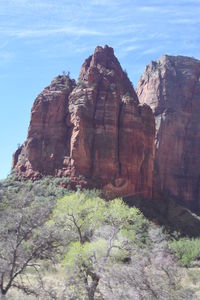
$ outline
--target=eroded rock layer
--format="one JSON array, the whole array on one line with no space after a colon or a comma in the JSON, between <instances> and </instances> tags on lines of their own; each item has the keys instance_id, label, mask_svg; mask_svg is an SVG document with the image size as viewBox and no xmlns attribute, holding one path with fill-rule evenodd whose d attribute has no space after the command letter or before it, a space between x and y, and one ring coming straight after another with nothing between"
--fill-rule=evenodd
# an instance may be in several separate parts
<instances>
[{"instance_id":1,"label":"eroded rock layer","mask_svg":"<svg viewBox=\"0 0 200 300\"><path fill-rule=\"evenodd\" d=\"M13 157L13 167L16 167L17 172L27 178L31 178L35 179L44 175L55 175L59 169L63 168L63 160L65 156L69 156L70 151L69 146L70 129L69 120L70 118L68 108L68 97L75 85L75 81L71 80L66 76L59 76L54 78L50 85L44 89L42 93L37 97L33 105L27 139L24 144L16 151Z\"/></svg>"},{"instance_id":2,"label":"eroded rock layer","mask_svg":"<svg viewBox=\"0 0 200 300\"><path fill-rule=\"evenodd\" d=\"M110 197L134 194L146 197L151 197L152 189L154 126L154 119L150 108L146 105L140 105L133 87L126 74L122 69L111 47L96 47L94 54L87 59L82 66L77 84L66 76L59 76L53 80L50 86L45 89L38 97L33 106L27 140L22 147L17 150L13 158L13 168L16 168L17 172L27 178L35 178L46 174L69 178L71 182L79 183L84 182L86 186L100 188Z\"/></svg>"},{"instance_id":3,"label":"eroded rock layer","mask_svg":"<svg viewBox=\"0 0 200 300\"><path fill-rule=\"evenodd\" d=\"M200 61L192 58L180 56L175 57L164 55L161 59L156 62L152 62L147 66L145 71L139 82L137 89L138 96L141 103L150 105L154 113L156 125L154 182L153 187L155 196L164 195L168 197L170 196L176 199L186 206L195 211L200 211Z\"/></svg>"}]
</instances>

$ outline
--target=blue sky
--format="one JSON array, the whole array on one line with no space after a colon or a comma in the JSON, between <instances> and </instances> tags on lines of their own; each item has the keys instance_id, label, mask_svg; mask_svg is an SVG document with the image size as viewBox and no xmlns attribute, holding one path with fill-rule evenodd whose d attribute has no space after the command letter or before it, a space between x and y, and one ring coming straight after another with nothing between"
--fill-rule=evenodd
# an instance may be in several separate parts
<instances>
[{"instance_id":1,"label":"blue sky","mask_svg":"<svg viewBox=\"0 0 200 300\"><path fill-rule=\"evenodd\" d=\"M152 60L157 60L162 54L181 55L193 56L200 59L200 0L102 0L75 0L71 1L65 0L0 0L0 139L1 143L0 152L0 178L5 178L10 170L12 154L17 147L17 143L23 143L26 137L30 118L31 107L36 96L56 75L61 74L63 70L70 71L72 77L77 78L82 63L93 51L96 46L107 44L113 47L116 55L127 72L135 87L146 65Z\"/></svg>"}]
</instances>

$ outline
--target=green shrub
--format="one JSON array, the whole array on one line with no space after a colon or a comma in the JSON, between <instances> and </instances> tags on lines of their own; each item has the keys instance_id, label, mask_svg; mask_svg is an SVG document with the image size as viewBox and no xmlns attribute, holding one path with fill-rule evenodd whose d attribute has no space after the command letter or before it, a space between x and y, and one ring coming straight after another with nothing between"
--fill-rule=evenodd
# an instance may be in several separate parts
<instances>
[{"instance_id":1,"label":"green shrub","mask_svg":"<svg viewBox=\"0 0 200 300\"><path fill-rule=\"evenodd\" d=\"M73 236L72 240L74 244L70 246L68 253L65 258L65 263L67 260L71 261L71 251L76 257L84 257L86 253L90 253L89 249L90 249L96 248L96 256L98 256L99 250L103 257L106 255L107 247L111 247L109 257L114 256L119 260L119 256L122 255L122 261L127 254L128 249L130 250L132 242L142 248L146 243L147 245L149 223L139 210L135 207L130 208L120 199L116 199L107 202L99 197L98 191L94 190L90 191L85 190L81 192L77 191L67 195L63 198L57 200L57 204L55 208L50 222L61 223L63 229L71 232ZM75 252L82 253L80 256ZM107 244L111 238L110 245ZM74 250L78 248L78 252Z\"/></svg>"},{"instance_id":2,"label":"green shrub","mask_svg":"<svg viewBox=\"0 0 200 300\"><path fill-rule=\"evenodd\" d=\"M115 199L107 202L100 197L98 191L94 190L90 191L79 191L73 192L57 200L56 205L49 221L49 224L59 227L59 232L64 234L68 232L68 243L67 247L63 248L63 252L60 256L63 268L66 269L69 282L78 282L79 287L81 285L81 299L86 299L83 295L85 292L88 293L88 299L97 299L93 297L98 291L97 287L102 277L106 276L107 269L116 263L130 262L133 247L136 248L139 244L138 250L146 243L148 228L148 222L139 210L134 207L129 207L124 203L122 199ZM74 284L69 283L69 287L72 288Z\"/></svg>"},{"instance_id":3,"label":"green shrub","mask_svg":"<svg viewBox=\"0 0 200 300\"><path fill-rule=\"evenodd\" d=\"M197 258L200 253L200 238L195 238L197 239L191 238L182 238L178 240L174 240L168 243L171 250L173 250L173 251L180 262L182 266L188 267L192 265L190 264Z\"/></svg>"}]
</instances>

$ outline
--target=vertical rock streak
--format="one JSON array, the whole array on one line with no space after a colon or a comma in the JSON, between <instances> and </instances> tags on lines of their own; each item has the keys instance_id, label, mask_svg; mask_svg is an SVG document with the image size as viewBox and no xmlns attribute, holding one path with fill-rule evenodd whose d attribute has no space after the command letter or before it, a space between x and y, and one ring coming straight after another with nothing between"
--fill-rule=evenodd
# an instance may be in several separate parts
<instances>
[{"instance_id":1,"label":"vertical rock streak","mask_svg":"<svg viewBox=\"0 0 200 300\"><path fill-rule=\"evenodd\" d=\"M123 107L123 103L120 103L119 108L118 117L117 130L118 134L117 141L117 151L118 167L118 176L121 177L122 173L121 167L122 168L121 164L120 155L120 137L121 121L121 115Z\"/></svg>"},{"instance_id":2,"label":"vertical rock streak","mask_svg":"<svg viewBox=\"0 0 200 300\"><path fill-rule=\"evenodd\" d=\"M68 177L71 185L81 184L82 186L94 188L101 188L104 194L109 197L129 195L137 193L145 197L151 197L152 189L152 167L154 135L154 122L151 110L139 106L139 101L131 83L119 63L112 48L106 46L96 48L93 55L88 58L82 65L77 85L70 79L65 76L59 76L52 81L51 85L40 94L33 105L28 137L22 148L15 153L13 163L17 173L27 178L35 179L47 174L51 175Z\"/></svg>"},{"instance_id":3,"label":"vertical rock streak","mask_svg":"<svg viewBox=\"0 0 200 300\"><path fill-rule=\"evenodd\" d=\"M156 63L150 63L146 69L138 84L137 92L141 103L145 103L151 106L154 113L157 125L156 128L156 147L154 177L154 196L159 198L160 196L171 197L188 207L196 212L200 212L200 196L199 192L200 164L199 156L200 150L200 83L199 79L200 69L200 61L192 58L181 56L174 57L165 55ZM150 76L146 74L148 69Z\"/></svg>"}]
</instances>

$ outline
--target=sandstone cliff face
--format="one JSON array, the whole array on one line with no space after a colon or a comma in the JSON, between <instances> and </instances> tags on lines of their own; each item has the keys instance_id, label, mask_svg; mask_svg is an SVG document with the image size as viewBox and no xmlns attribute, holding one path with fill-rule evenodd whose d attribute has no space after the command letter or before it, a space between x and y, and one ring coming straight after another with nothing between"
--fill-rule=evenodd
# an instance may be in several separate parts
<instances>
[{"instance_id":1,"label":"sandstone cliff face","mask_svg":"<svg viewBox=\"0 0 200 300\"><path fill-rule=\"evenodd\" d=\"M16 167L17 171L22 174L27 178L37 178L41 176L41 174L46 175L55 175L58 169L62 168L63 164L63 157L69 154L69 141L67 138L69 135L70 128L68 125L69 114L68 109L68 97L75 85L75 82L66 76L58 76L51 82L50 86L46 87L40 95L35 100L31 113L31 119L29 127L27 139L22 147L17 150L13 157L13 167Z\"/></svg>"},{"instance_id":2,"label":"sandstone cliff face","mask_svg":"<svg viewBox=\"0 0 200 300\"><path fill-rule=\"evenodd\" d=\"M26 177L34 178L46 174L68 177L73 182L80 183L83 177L86 186L101 188L109 197L136 194L150 198L152 191L154 124L153 115L150 108L146 105L141 106L132 85L115 56L112 47L96 47L94 54L87 59L82 66L77 84L74 88L74 81L61 76L55 79L37 98L32 109L31 120L27 139L23 146L14 153L13 164L18 173Z\"/></svg>"},{"instance_id":3,"label":"sandstone cliff face","mask_svg":"<svg viewBox=\"0 0 200 300\"><path fill-rule=\"evenodd\" d=\"M147 66L145 71L138 84L137 92L140 102L150 105L154 113L156 125L155 152L154 188L154 195L158 196L160 193L164 195L173 197L194 211L200 211L200 61L195 59L181 56L174 57L166 55L156 62L152 62Z\"/></svg>"}]
</instances>

